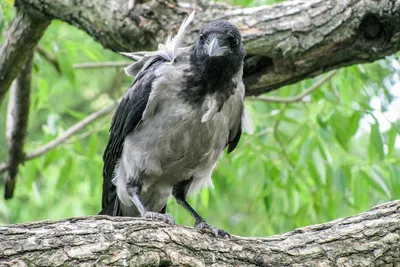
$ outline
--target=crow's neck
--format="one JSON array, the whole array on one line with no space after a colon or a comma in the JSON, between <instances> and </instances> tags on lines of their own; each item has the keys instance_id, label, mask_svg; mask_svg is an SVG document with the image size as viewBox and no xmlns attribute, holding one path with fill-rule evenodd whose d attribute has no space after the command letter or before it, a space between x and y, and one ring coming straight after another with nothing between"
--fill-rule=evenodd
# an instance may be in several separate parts
<instances>
[{"instance_id":1,"label":"crow's neck","mask_svg":"<svg viewBox=\"0 0 400 267\"><path fill-rule=\"evenodd\" d=\"M186 81L186 85L181 94L184 99L194 105L201 105L208 94L215 94L221 106L234 92L237 85L234 79L238 72L238 70L233 70L229 63L219 59L217 60L209 59L201 61L196 59L195 57L190 57L190 67L187 72Z\"/></svg>"}]
</instances>

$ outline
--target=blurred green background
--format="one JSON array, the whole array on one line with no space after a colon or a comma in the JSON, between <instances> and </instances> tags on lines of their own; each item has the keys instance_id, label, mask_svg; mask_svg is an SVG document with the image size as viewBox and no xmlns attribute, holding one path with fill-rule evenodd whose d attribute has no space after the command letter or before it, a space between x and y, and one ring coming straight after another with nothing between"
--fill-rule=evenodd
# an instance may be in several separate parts
<instances>
[{"instance_id":1,"label":"blurred green background","mask_svg":"<svg viewBox=\"0 0 400 267\"><path fill-rule=\"evenodd\" d=\"M400 198L400 80L399 76L400 64L396 55L373 63L343 68L312 94L299 103L285 104L247 100L246 104L254 121L255 132L252 136L243 135L240 144L233 154L223 156L213 174L214 189L205 189L189 200L194 207L212 224L224 229L233 234L247 236L263 236L281 233L302 226L324 222L364 211L379 203ZM112 52L106 50L85 33L60 21L53 21L40 42L40 46L57 59L61 73L39 54L35 54L28 135L25 151L32 151L57 137L72 125L98 109L108 105L121 96L133 79L124 75L122 68L97 68L77 69L75 63L127 60ZM52 151L21 166L14 198L8 201L0 198L0 224L4 224L96 214L100 210L102 179L102 154L107 141L111 114L98 120ZM281 97L296 96L320 80L321 76L291 85L269 94ZM0 0L3 11L0 15L1 40L15 11L10 0ZM179 224L193 225L193 221L188 213L171 199L168 205L168 212L174 216ZM5 122L7 105L6 100L0 108L0 163L6 158ZM231 4L249 6L282 2L262 0L233 0ZM3 179L0 179L0 189L3 193Z\"/></svg>"}]
</instances>

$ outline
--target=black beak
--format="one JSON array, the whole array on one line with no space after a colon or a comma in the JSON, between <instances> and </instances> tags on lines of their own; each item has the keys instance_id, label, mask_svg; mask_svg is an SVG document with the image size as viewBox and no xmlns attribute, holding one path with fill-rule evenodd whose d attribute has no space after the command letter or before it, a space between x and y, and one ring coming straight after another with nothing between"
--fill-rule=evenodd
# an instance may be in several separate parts
<instances>
[{"instance_id":1,"label":"black beak","mask_svg":"<svg viewBox=\"0 0 400 267\"><path fill-rule=\"evenodd\" d=\"M211 38L211 39L205 46L206 51L209 56L212 57L218 57L224 55L229 48L228 47L224 38L220 36L215 36Z\"/></svg>"}]
</instances>

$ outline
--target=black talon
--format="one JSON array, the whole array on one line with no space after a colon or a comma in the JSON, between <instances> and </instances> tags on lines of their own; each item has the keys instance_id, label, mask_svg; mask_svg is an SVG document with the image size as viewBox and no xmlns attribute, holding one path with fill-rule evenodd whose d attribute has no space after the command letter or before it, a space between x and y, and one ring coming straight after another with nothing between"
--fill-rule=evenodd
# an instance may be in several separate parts
<instances>
[{"instance_id":1,"label":"black talon","mask_svg":"<svg viewBox=\"0 0 400 267\"><path fill-rule=\"evenodd\" d=\"M227 236L231 239L231 235L227 232L226 231L215 227L211 225L210 225L204 221L200 221L200 222L195 223L195 229L201 232L210 232L216 237L223 237Z\"/></svg>"},{"instance_id":2,"label":"black talon","mask_svg":"<svg viewBox=\"0 0 400 267\"><path fill-rule=\"evenodd\" d=\"M163 214L155 212L146 211L143 215L142 217L144 218L148 218L150 219L162 221L169 224L173 225L175 224L175 220L174 219L171 215L167 214Z\"/></svg>"}]
</instances>

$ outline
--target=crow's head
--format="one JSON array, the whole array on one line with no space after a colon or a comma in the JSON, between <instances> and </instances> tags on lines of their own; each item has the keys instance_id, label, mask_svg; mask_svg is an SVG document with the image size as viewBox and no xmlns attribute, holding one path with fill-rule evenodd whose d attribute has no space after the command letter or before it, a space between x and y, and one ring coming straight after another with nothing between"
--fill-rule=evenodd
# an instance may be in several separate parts
<instances>
[{"instance_id":1,"label":"crow's head","mask_svg":"<svg viewBox=\"0 0 400 267\"><path fill-rule=\"evenodd\" d=\"M191 59L194 64L198 66L203 66L206 70L211 71L216 75L224 73L228 75L232 75L238 72L242 65L245 54L245 50L242 43L241 35L237 27L225 20L216 20L205 26L200 32L194 46Z\"/></svg>"}]
</instances>

